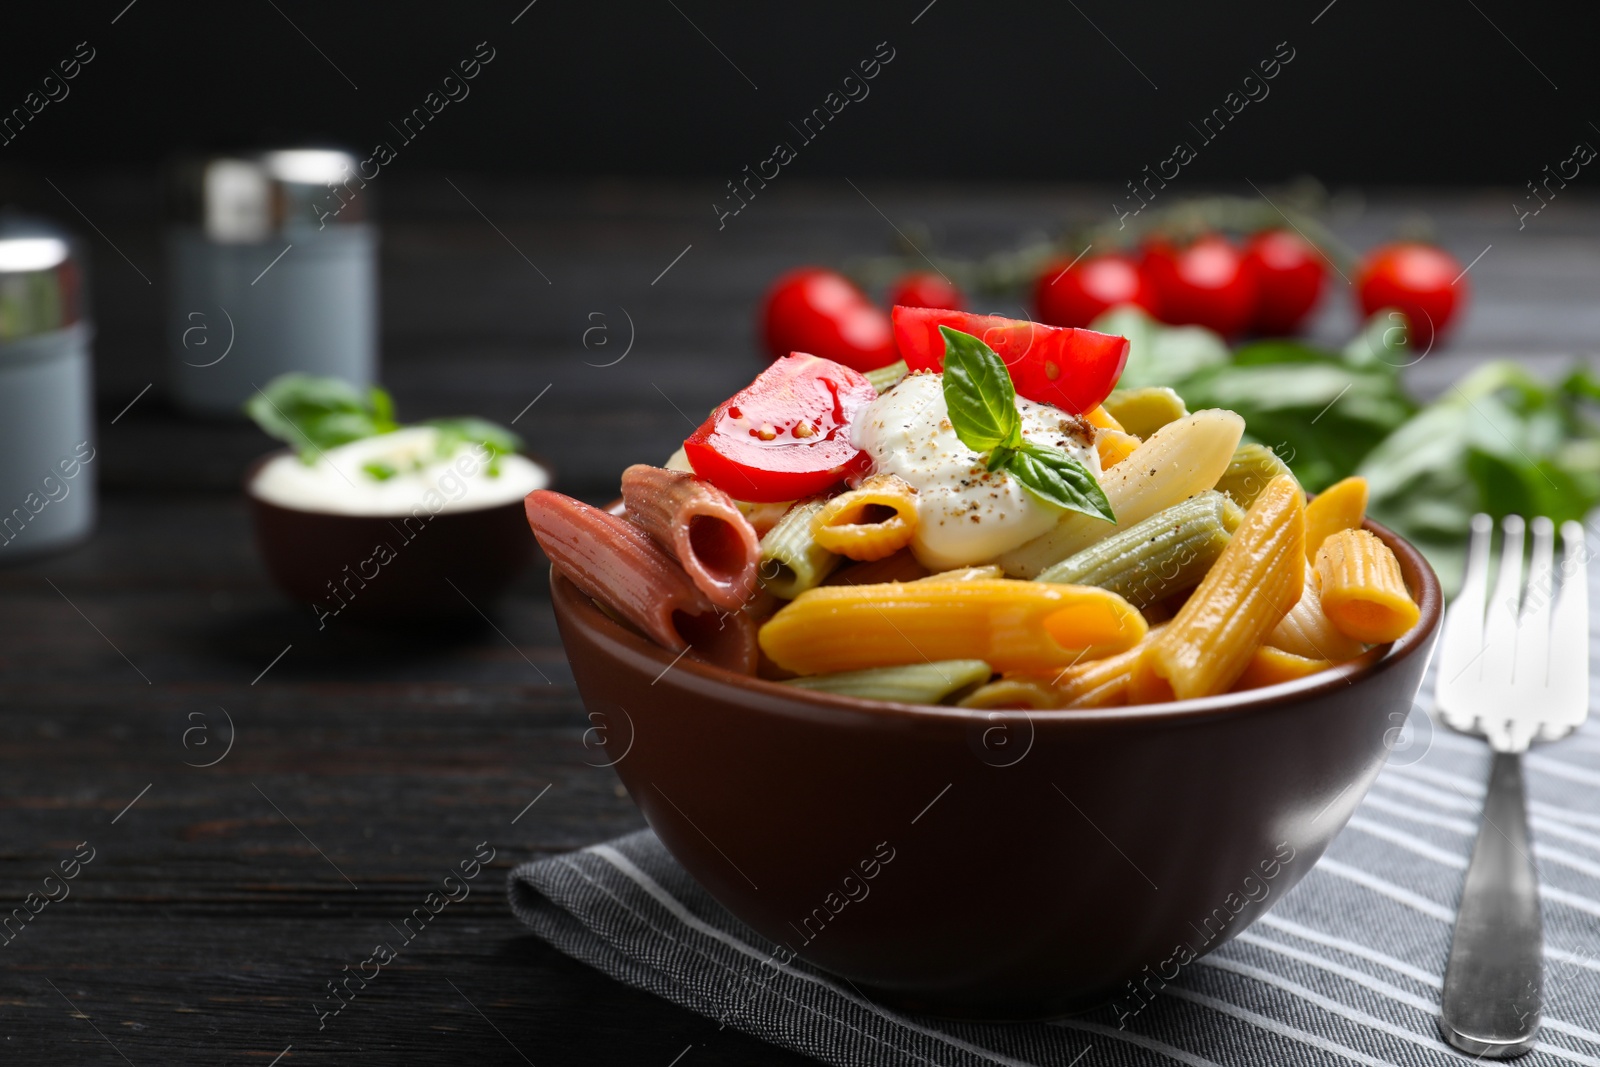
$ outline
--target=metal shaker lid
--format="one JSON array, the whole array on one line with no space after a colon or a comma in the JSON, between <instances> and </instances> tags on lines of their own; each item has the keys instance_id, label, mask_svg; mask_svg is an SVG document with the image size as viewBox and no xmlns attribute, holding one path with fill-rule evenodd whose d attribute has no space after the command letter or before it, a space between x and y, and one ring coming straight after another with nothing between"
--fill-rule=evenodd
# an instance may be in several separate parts
<instances>
[{"instance_id":1,"label":"metal shaker lid","mask_svg":"<svg viewBox=\"0 0 1600 1067\"><path fill-rule=\"evenodd\" d=\"M0 344L58 330L78 322L84 316L83 272L67 232L40 218L0 211Z\"/></svg>"},{"instance_id":2,"label":"metal shaker lid","mask_svg":"<svg viewBox=\"0 0 1600 1067\"><path fill-rule=\"evenodd\" d=\"M345 150L319 148L291 148L237 156L219 156L184 163L174 170L173 205L178 221L200 226L210 240L228 243L258 242L280 235L306 235L326 228L364 222L370 214L371 192L358 172L358 158Z\"/></svg>"}]
</instances>

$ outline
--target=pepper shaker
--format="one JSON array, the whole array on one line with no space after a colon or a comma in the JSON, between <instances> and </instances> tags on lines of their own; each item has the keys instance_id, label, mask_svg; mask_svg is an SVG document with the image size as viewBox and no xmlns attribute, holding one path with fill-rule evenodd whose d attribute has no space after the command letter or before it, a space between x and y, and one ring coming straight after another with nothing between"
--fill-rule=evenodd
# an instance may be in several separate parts
<instances>
[{"instance_id":1,"label":"pepper shaker","mask_svg":"<svg viewBox=\"0 0 1600 1067\"><path fill-rule=\"evenodd\" d=\"M372 192L357 170L356 157L344 151L302 148L271 151L248 157L218 157L178 169L174 185L176 221L168 231L169 385L173 402L193 415L241 417L241 405L271 378L290 371L340 378L362 387L376 381L376 229L370 220Z\"/></svg>"},{"instance_id":2,"label":"pepper shaker","mask_svg":"<svg viewBox=\"0 0 1600 1067\"><path fill-rule=\"evenodd\" d=\"M86 319L82 268L67 233L39 219L0 213L0 563L16 561L79 542L91 534L96 512L92 408L91 323Z\"/></svg>"}]
</instances>

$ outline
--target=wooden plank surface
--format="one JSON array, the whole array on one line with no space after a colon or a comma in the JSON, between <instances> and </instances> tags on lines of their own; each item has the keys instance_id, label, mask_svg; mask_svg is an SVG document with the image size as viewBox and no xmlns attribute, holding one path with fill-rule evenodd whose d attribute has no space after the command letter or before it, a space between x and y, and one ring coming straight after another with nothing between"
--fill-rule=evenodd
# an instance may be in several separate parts
<instances>
[{"instance_id":1,"label":"wooden plank surface","mask_svg":"<svg viewBox=\"0 0 1600 1067\"><path fill-rule=\"evenodd\" d=\"M527 573L482 623L432 632L317 625L310 611L285 602L265 578L236 486L244 466L269 444L249 426L184 421L161 400L161 290L144 285L105 241L92 236L104 515L87 546L0 572L1 912L16 906L82 841L96 850L66 899L51 903L4 948L4 1062L178 1064L312 1059L356 1063L673 1063L804 1062L601 976L527 935L505 907L504 874L513 863L605 839L643 825L612 773L585 763L583 712L565 664L539 569ZM666 456L698 417L758 370L752 310L766 282L785 267L884 251L900 228L932 233L942 249L981 255L1073 218L1104 217L1109 197L1076 189L793 185L772 192L717 230L711 183L544 185L456 175L473 208L441 177L397 177L382 188L384 373L406 418L470 412L509 422L537 396L516 426L556 466L562 488L593 500L607 498L626 463ZM1377 197L1333 220L1341 235L1364 248L1420 210L1471 271L1477 302L1452 345L1410 372L1419 390L1435 393L1476 361L1510 355L1546 371L1590 353L1600 329L1600 209L1573 195L1518 232L1508 191L1416 197ZM327 990L482 841L496 860L351 1006L318 1030ZM148 179L84 175L62 179L84 211L147 273L160 263L158 220ZM1355 323L1343 293L1333 293L1315 330L1341 340ZM148 382L155 387L113 425L109 422Z\"/></svg>"}]
</instances>

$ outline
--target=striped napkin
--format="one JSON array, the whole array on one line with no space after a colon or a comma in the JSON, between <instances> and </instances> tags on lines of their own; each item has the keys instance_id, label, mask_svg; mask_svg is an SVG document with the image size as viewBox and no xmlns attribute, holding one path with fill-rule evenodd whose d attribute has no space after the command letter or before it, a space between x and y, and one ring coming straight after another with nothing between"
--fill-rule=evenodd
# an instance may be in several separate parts
<instances>
[{"instance_id":1,"label":"striped napkin","mask_svg":"<svg viewBox=\"0 0 1600 1067\"><path fill-rule=\"evenodd\" d=\"M1475 834L1488 766L1487 746L1430 724L1423 699L1366 800L1317 866L1273 910L1237 938L1190 966L1122 1030L1109 1010L1048 1024L976 1024L899 1013L877 1006L846 983L796 961L781 970L762 966L778 948L728 914L694 883L649 830L520 866L510 874L510 899L515 914L555 947L626 983L780 1046L841 1067L890 1064L1138 1065L1345 1064L1459 1067L1472 1061L1441 1041L1435 1021L1456 904ZM1545 927L1545 1011L1540 1043L1519 1066L1600 1065L1600 725L1592 722L1571 738L1527 757L1526 770Z\"/></svg>"}]
</instances>

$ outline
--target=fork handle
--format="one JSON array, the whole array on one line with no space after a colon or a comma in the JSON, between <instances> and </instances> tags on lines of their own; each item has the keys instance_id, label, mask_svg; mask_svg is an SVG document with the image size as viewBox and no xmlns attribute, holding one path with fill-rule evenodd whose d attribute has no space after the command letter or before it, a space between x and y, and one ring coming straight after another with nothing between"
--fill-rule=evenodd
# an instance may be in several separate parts
<instances>
[{"instance_id":1,"label":"fork handle","mask_svg":"<svg viewBox=\"0 0 1600 1067\"><path fill-rule=\"evenodd\" d=\"M1476 1056L1503 1059L1521 1055L1533 1046L1540 1023L1542 991L1542 934L1537 873L1531 858L1521 757L1519 753L1495 752L1479 830L1465 880L1444 981L1440 1020L1441 1033L1451 1045Z\"/></svg>"}]
</instances>

